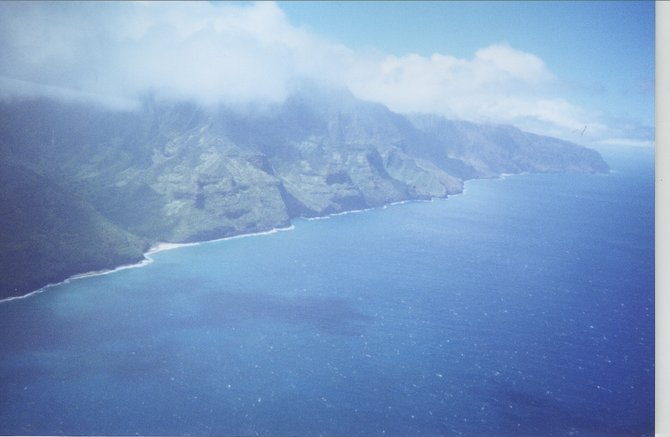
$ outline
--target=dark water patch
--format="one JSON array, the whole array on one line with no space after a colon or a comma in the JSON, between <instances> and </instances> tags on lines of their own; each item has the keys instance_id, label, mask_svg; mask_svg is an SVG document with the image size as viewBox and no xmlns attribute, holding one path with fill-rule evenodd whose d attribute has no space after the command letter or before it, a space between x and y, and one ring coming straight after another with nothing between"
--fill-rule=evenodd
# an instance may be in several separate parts
<instances>
[{"instance_id":1,"label":"dark water patch","mask_svg":"<svg viewBox=\"0 0 670 437\"><path fill-rule=\"evenodd\" d=\"M246 293L222 292L204 294L199 297L202 311L193 322L197 324L206 323L217 326L228 326L242 322L262 320L281 324L303 326L309 327L328 334L356 336L364 332L367 323L373 318L361 312L348 299L333 297L292 296L283 296L260 292Z\"/></svg>"}]
</instances>

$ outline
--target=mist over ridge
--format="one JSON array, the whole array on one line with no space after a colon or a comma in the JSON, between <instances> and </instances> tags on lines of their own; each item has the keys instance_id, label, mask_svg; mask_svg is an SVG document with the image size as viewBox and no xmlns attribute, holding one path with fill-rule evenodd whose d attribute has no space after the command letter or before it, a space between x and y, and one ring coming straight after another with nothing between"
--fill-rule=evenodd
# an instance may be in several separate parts
<instances>
[{"instance_id":1,"label":"mist over ridge","mask_svg":"<svg viewBox=\"0 0 670 437\"><path fill-rule=\"evenodd\" d=\"M238 109L282 102L295 91L296 83L311 81L322 85L348 88L357 98L378 102L399 113L433 113L460 120L513 125L537 133L555 136L572 141L588 141L593 144L619 142L653 144L653 132L633 120L620 120L598 111L586 109L565 98L563 80L555 74L539 55L518 49L503 40L493 40L466 58L439 52L424 56L415 53L387 54L379 50L359 50L320 36L317 31L293 24L280 3L266 2L238 4L159 2L80 3L58 2L3 2L0 7L0 98L8 99L47 96L72 100L97 101L116 109L131 110L148 94L196 102L203 106L215 107L221 104ZM587 124L588 136L578 135Z\"/></svg>"}]
</instances>

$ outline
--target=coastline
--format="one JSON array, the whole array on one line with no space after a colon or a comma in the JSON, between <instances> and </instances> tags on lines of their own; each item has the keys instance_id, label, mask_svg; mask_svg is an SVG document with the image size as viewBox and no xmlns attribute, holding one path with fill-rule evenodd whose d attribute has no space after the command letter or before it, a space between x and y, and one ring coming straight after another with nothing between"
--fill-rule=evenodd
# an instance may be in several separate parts
<instances>
[{"instance_id":1,"label":"coastline","mask_svg":"<svg viewBox=\"0 0 670 437\"><path fill-rule=\"evenodd\" d=\"M197 242L185 243L176 243L160 242L151 247L148 251L143 254L144 259L136 263L120 265L114 268L95 271L86 272L73 275L59 282L47 284L40 288L18 296L12 296L0 299L0 304L6 303L12 301L25 299L44 292L50 288L69 283L72 281L85 278L105 275L132 268L139 268L150 264L155 261L151 256L157 253L185 247L218 242L227 240L273 234L284 231L289 231L294 229L294 225L292 224L284 228L274 228L270 230L229 236L216 239Z\"/></svg>"},{"instance_id":2,"label":"coastline","mask_svg":"<svg viewBox=\"0 0 670 437\"><path fill-rule=\"evenodd\" d=\"M153 262L151 255L162 252L192 246L218 242L240 238L250 237L273 234L279 232L292 230L295 228L292 222L289 226L282 228L274 228L269 230L235 235L209 240L185 243L179 243L159 242L152 246L148 251L143 254L144 259L136 263L120 265L114 268L95 271L86 272L73 275L59 282L47 284L40 288L18 296L12 296L0 299L0 304L6 303L11 301L24 299L42 293L50 288L69 283L71 281L89 277L99 276L114 273L126 269L143 267ZM290 220L299 219L303 219L308 221L317 220L325 220L330 218L349 214L360 213L377 209L385 209L389 207L416 202L431 202L437 199L446 199L451 196L465 194L466 190L465 184L470 180L465 180L462 191L455 193L448 194L443 197L432 197L429 199L420 198L416 199L408 199L391 202L382 205L366 208L342 211L321 216L311 217L296 217ZM501 179L504 177L514 176L516 174L502 174L490 179Z\"/></svg>"},{"instance_id":3,"label":"coastline","mask_svg":"<svg viewBox=\"0 0 670 437\"><path fill-rule=\"evenodd\" d=\"M11 296L6 298L0 299L0 304L10 301L24 299L39 294L50 288L65 284L75 280L91 277L105 275L132 268L138 268L150 264L154 260L148 257L149 251L143 254L144 259L137 263L131 264L126 264L110 269L86 272L73 275L59 282L54 283L50 283L36 290L34 290L26 294L18 296Z\"/></svg>"}]
</instances>

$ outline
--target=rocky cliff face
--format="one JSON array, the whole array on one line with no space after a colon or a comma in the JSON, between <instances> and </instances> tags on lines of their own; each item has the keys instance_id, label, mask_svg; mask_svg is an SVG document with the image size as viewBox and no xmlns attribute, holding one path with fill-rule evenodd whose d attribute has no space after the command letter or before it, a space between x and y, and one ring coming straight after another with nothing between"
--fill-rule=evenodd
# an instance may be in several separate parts
<instances>
[{"instance_id":1,"label":"rocky cliff face","mask_svg":"<svg viewBox=\"0 0 670 437\"><path fill-rule=\"evenodd\" d=\"M373 207L400 200L442 197L461 192L464 179L527 171L607 172L607 165L596 152L561 140L529 134L508 126L483 126L430 116L403 117L378 104L360 101L345 92L311 88L295 94L278 106L240 112L224 109L206 110L189 103L146 99L138 112L113 112L103 108L44 100L0 103L0 147L3 183L0 189L3 203L0 296L21 294L72 274L137 261L149 244L159 241L184 242L211 239L287 226L294 216L318 216L354 209Z\"/></svg>"}]
</instances>

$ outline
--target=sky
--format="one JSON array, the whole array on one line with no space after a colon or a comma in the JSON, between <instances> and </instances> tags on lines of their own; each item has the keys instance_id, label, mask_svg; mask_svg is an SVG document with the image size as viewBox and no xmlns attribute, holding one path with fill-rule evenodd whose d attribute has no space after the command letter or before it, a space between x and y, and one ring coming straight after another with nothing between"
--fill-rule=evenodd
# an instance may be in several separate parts
<instances>
[{"instance_id":1,"label":"sky","mask_svg":"<svg viewBox=\"0 0 670 437\"><path fill-rule=\"evenodd\" d=\"M399 113L436 113L450 118L477 122L512 124L529 131L556 136L587 145L654 146L654 73L655 59L654 2L397 2L297 2L270 3L86 2L0 3L0 98L11 99L47 95L55 98L94 100L119 110L133 110L139 97L148 92L195 101L206 106L223 104L240 108L250 104L280 103L301 82L307 80L349 89L356 97L384 104Z\"/></svg>"}]
</instances>

